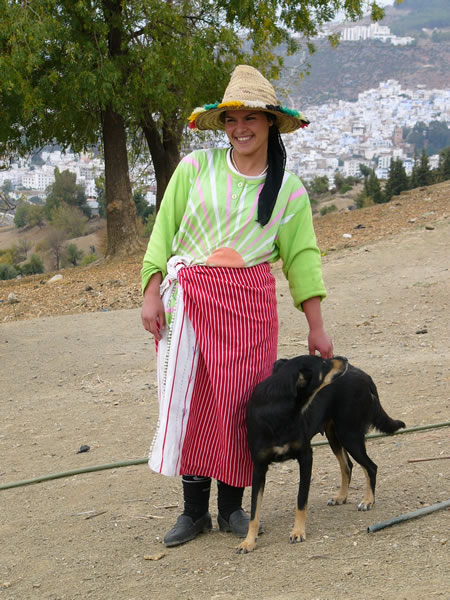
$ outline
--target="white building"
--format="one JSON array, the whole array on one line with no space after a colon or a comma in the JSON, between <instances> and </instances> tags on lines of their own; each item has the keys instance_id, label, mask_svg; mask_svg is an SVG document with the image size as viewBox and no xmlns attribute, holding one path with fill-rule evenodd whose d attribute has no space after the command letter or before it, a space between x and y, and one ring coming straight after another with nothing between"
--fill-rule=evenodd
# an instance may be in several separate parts
<instances>
[{"instance_id":1,"label":"white building","mask_svg":"<svg viewBox=\"0 0 450 600\"><path fill-rule=\"evenodd\" d=\"M340 37L341 41L357 42L369 39L378 40L387 43L391 43L394 45L407 45L413 42L415 38L407 37L398 37L392 34L389 27L381 25L378 23L373 23L368 26L361 26L361 25L350 27L345 27L340 33Z\"/></svg>"},{"instance_id":2,"label":"white building","mask_svg":"<svg viewBox=\"0 0 450 600\"><path fill-rule=\"evenodd\" d=\"M45 191L48 186L54 183L55 179L54 174L38 169L33 170L25 172L22 176L22 186L27 189L31 189L39 191Z\"/></svg>"},{"instance_id":3,"label":"white building","mask_svg":"<svg viewBox=\"0 0 450 600\"><path fill-rule=\"evenodd\" d=\"M371 163L365 159L359 158L344 159L343 169L342 171L344 176L347 177L351 176L354 177L361 177L360 164L363 164L369 167Z\"/></svg>"}]
</instances>

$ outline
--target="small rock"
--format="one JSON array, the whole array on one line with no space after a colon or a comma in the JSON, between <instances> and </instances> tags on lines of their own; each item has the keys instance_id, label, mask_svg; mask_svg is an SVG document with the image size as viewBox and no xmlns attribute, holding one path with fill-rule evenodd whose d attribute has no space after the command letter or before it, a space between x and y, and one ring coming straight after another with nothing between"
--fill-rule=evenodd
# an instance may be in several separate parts
<instances>
[{"instance_id":1,"label":"small rock","mask_svg":"<svg viewBox=\"0 0 450 600\"><path fill-rule=\"evenodd\" d=\"M431 230L431 231L435 229L435 227L431 225L425 225L425 229L427 230Z\"/></svg>"},{"instance_id":2,"label":"small rock","mask_svg":"<svg viewBox=\"0 0 450 600\"><path fill-rule=\"evenodd\" d=\"M15 294L11 292L8 296L8 303L11 304L15 304L20 302L20 301Z\"/></svg>"},{"instance_id":3,"label":"small rock","mask_svg":"<svg viewBox=\"0 0 450 600\"><path fill-rule=\"evenodd\" d=\"M57 274L55 275L46 282L48 283L53 283L62 280L63 278L62 274Z\"/></svg>"},{"instance_id":4,"label":"small rock","mask_svg":"<svg viewBox=\"0 0 450 600\"><path fill-rule=\"evenodd\" d=\"M352 234L346 233L344 235L343 233L343 238L347 239L351 239L352 238Z\"/></svg>"},{"instance_id":5,"label":"small rock","mask_svg":"<svg viewBox=\"0 0 450 600\"><path fill-rule=\"evenodd\" d=\"M163 553L160 553L152 555L144 555L144 560L148 560L155 561L161 560L162 558L166 556L166 553L162 552Z\"/></svg>"},{"instance_id":6,"label":"small rock","mask_svg":"<svg viewBox=\"0 0 450 600\"><path fill-rule=\"evenodd\" d=\"M90 446L88 445L81 445L78 451L77 450L77 454L82 453L88 452L90 450Z\"/></svg>"},{"instance_id":7,"label":"small rock","mask_svg":"<svg viewBox=\"0 0 450 600\"><path fill-rule=\"evenodd\" d=\"M417 335L426 334L428 333L428 330L425 328L421 329L419 329L415 332Z\"/></svg>"}]
</instances>

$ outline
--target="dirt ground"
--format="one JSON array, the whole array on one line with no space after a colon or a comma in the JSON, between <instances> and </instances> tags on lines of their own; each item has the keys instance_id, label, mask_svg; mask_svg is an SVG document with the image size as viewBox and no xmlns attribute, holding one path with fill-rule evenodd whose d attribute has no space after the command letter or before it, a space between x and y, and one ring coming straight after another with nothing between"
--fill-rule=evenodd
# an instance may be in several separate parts
<instances>
[{"instance_id":1,"label":"dirt ground","mask_svg":"<svg viewBox=\"0 0 450 600\"><path fill-rule=\"evenodd\" d=\"M179 480L156 475L144 464L108 469L0 491L0 600L144 600L149 599L380 600L450 599L449 511L443 510L368 534L367 526L450 499L450 450L448 426L368 441L368 455L379 465L375 508L365 513L356 511L364 489L363 472L356 466L347 505L336 507L326 506L339 482L339 468L327 445L315 448L306 543L289 545L289 532L294 518L298 473L295 462L270 467L262 513L265 531L252 554L236 555L236 538L218 531L215 485L210 507L216 529L182 546L167 550L161 540L182 509ZM145 458L156 427L157 411L154 344L139 322L138 262L65 272L61 282L47 285L48 275L0 285L1 402L0 407L0 485L89 466ZM433 203L430 196L374 209L326 216L317 227L329 296L323 304L324 317L337 352L370 373L377 384L382 402L390 416L404 420L408 428L449 421L449 262L448 193ZM279 357L289 357L307 352L305 318L294 309L280 267L276 266L280 322ZM20 302L12 305L6 298L13 292ZM250 493L247 489L243 502L248 509ZM90 451L77 453L84 444Z\"/></svg>"}]
</instances>

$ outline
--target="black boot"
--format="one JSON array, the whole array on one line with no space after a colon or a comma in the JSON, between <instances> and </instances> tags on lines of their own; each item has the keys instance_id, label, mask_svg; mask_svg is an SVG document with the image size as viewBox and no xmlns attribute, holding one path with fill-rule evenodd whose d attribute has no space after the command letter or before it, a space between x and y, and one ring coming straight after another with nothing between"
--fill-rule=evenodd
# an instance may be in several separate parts
<instances>
[{"instance_id":1,"label":"black boot","mask_svg":"<svg viewBox=\"0 0 450 600\"><path fill-rule=\"evenodd\" d=\"M231 486L218 480L218 524L221 531L231 532L237 536L243 538L247 536L250 517L242 508L242 500L245 488ZM263 533L261 524L259 530L259 534Z\"/></svg>"},{"instance_id":2,"label":"black boot","mask_svg":"<svg viewBox=\"0 0 450 600\"><path fill-rule=\"evenodd\" d=\"M249 516L242 508L242 500L244 491L244 487L234 487L218 480L218 523L221 531L232 532L239 537L244 537L248 534Z\"/></svg>"},{"instance_id":3,"label":"black boot","mask_svg":"<svg viewBox=\"0 0 450 600\"><path fill-rule=\"evenodd\" d=\"M164 539L164 544L169 547L180 545L195 538L200 533L210 531L212 527L211 517L208 511L211 482L210 477L202 477L183 475L182 479L184 500L184 510L183 514L179 516L175 525L166 535Z\"/></svg>"}]
</instances>

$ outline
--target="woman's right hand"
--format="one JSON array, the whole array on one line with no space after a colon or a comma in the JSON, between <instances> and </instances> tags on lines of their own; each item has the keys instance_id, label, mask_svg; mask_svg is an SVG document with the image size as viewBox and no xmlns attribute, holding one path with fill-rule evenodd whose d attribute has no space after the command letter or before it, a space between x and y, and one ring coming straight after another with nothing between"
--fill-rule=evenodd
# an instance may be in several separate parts
<instances>
[{"instance_id":1,"label":"woman's right hand","mask_svg":"<svg viewBox=\"0 0 450 600\"><path fill-rule=\"evenodd\" d=\"M145 329L154 335L156 341L161 341L161 331L165 329L165 312L163 303L160 294L161 273L154 274L148 284L144 294L144 300L141 312L141 320Z\"/></svg>"}]
</instances>

